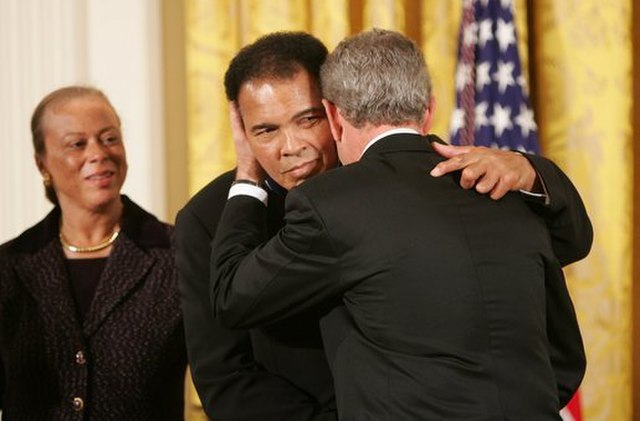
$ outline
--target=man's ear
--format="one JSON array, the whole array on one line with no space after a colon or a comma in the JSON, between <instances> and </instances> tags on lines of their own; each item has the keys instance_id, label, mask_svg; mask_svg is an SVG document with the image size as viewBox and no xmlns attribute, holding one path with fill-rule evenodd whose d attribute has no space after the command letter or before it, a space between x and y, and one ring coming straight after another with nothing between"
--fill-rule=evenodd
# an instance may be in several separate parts
<instances>
[{"instance_id":1,"label":"man's ear","mask_svg":"<svg viewBox=\"0 0 640 421\"><path fill-rule=\"evenodd\" d=\"M336 105L326 99L322 99L322 103L325 109L325 112L327 116L331 131L333 137L336 142L340 142L342 137L343 128L341 118Z\"/></svg>"},{"instance_id":2,"label":"man's ear","mask_svg":"<svg viewBox=\"0 0 640 421\"><path fill-rule=\"evenodd\" d=\"M435 96L432 95L429 103L427 107L423 116L423 120L422 124L420 128L420 135L426 136L430 131L432 127L433 121L434 112L436 107L436 103Z\"/></svg>"}]
</instances>

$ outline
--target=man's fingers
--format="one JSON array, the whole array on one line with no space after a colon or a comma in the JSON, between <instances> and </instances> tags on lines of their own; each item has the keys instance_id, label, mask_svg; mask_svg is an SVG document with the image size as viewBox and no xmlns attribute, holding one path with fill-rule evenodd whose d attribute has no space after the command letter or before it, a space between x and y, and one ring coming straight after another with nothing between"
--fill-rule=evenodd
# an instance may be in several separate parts
<instances>
[{"instance_id":1,"label":"man's fingers","mask_svg":"<svg viewBox=\"0 0 640 421\"><path fill-rule=\"evenodd\" d=\"M236 177L260 182L263 178L263 171L260 165L257 161L252 151L245 133L242 118L237 103L231 101L229 104L229 114L231 126L231 130L236 152Z\"/></svg>"},{"instance_id":2,"label":"man's fingers","mask_svg":"<svg viewBox=\"0 0 640 421\"><path fill-rule=\"evenodd\" d=\"M476 191L482 194L488 193L495 189L499 182L499 178L494 174L488 172L480 175L480 179L476 181L475 186Z\"/></svg>"},{"instance_id":3,"label":"man's fingers","mask_svg":"<svg viewBox=\"0 0 640 421\"><path fill-rule=\"evenodd\" d=\"M476 165L470 165L465 167L461 173L460 182L461 187L465 189L469 189L474 187L478 181L483 175L486 172L480 168Z\"/></svg>"},{"instance_id":4,"label":"man's fingers","mask_svg":"<svg viewBox=\"0 0 640 421\"><path fill-rule=\"evenodd\" d=\"M514 152L495 150L483 147L474 147L468 146L462 147L432 143L434 150L441 155L448 158L446 161L441 162L432 169L430 173L435 178L456 171L461 171L460 186L465 189L475 188L481 194L489 194L491 198L496 200L502 198L508 191L531 188L535 183L537 174L527 159L520 154Z\"/></svg>"},{"instance_id":5,"label":"man's fingers","mask_svg":"<svg viewBox=\"0 0 640 421\"><path fill-rule=\"evenodd\" d=\"M467 146L458 146L443 144L436 142L432 142L431 144L435 151L442 156L446 158L451 158L455 156L469 152L471 148Z\"/></svg>"},{"instance_id":6,"label":"man's fingers","mask_svg":"<svg viewBox=\"0 0 640 421\"><path fill-rule=\"evenodd\" d=\"M445 161L439 163L431 170L430 174L435 177L438 177L464 168L465 164L463 159L459 156L455 156Z\"/></svg>"},{"instance_id":7,"label":"man's fingers","mask_svg":"<svg viewBox=\"0 0 640 421\"><path fill-rule=\"evenodd\" d=\"M236 133L244 132L244 128L242 118L236 103L237 102L231 101L229 103L229 114L232 131Z\"/></svg>"},{"instance_id":8,"label":"man's fingers","mask_svg":"<svg viewBox=\"0 0 640 421\"><path fill-rule=\"evenodd\" d=\"M442 156L449 159L438 164L431 172L431 176L438 177L462 169L472 164L478 157L482 148L470 146L457 146L433 142L431 144L435 151Z\"/></svg>"},{"instance_id":9,"label":"man's fingers","mask_svg":"<svg viewBox=\"0 0 640 421\"><path fill-rule=\"evenodd\" d=\"M508 192L512 190L508 188L507 189L505 184L501 183L497 183L492 191L491 190L490 197L494 200L498 200L508 193Z\"/></svg>"},{"instance_id":10,"label":"man's fingers","mask_svg":"<svg viewBox=\"0 0 640 421\"><path fill-rule=\"evenodd\" d=\"M496 174L497 177L490 190L490 197L495 200L501 199L507 192L512 191L518 190L520 188L521 180L516 173L512 172L503 171L501 176L498 174ZM487 187L484 185L483 189ZM488 192L489 190L485 191Z\"/></svg>"}]
</instances>

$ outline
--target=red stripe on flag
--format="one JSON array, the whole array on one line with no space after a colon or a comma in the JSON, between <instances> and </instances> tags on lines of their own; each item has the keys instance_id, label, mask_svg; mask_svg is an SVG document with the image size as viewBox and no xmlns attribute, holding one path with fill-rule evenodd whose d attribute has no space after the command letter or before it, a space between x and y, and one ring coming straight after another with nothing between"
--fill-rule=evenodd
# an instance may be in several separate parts
<instances>
[{"instance_id":1,"label":"red stripe on flag","mask_svg":"<svg viewBox=\"0 0 640 421\"><path fill-rule=\"evenodd\" d=\"M580 396L579 390L573 397L567 405L561 412L561 416L564 421L582 421L581 405Z\"/></svg>"}]
</instances>

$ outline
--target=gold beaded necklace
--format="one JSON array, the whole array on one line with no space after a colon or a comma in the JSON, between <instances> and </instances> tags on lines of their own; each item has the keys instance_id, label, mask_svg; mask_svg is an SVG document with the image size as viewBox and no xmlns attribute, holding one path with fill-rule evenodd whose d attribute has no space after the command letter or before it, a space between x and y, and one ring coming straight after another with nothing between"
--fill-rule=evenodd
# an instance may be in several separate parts
<instances>
[{"instance_id":1,"label":"gold beaded necklace","mask_svg":"<svg viewBox=\"0 0 640 421\"><path fill-rule=\"evenodd\" d=\"M119 227L116 227L112 233L108 238L101 242L95 245L82 247L80 246L75 246L67 242L63 235L61 229L59 232L59 238L62 245L65 249L71 252L76 253L90 253L102 250L112 245L117 238L120 232Z\"/></svg>"}]
</instances>

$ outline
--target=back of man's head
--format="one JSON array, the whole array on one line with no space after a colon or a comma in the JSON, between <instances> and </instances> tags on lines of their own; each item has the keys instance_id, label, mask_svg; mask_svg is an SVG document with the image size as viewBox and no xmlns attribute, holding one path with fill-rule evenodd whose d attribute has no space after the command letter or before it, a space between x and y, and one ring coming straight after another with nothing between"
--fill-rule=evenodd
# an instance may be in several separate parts
<instances>
[{"instance_id":1,"label":"back of man's head","mask_svg":"<svg viewBox=\"0 0 640 421\"><path fill-rule=\"evenodd\" d=\"M231 62L226 72L224 81L226 96L229 101L236 101L241 87L245 83L252 80L265 79L276 79L281 80L290 78L301 70L305 70L319 82L320 67L326 58L328 51L322 42L308 33L302 32L288 32L284 31L269 34L242 48Z\"/></svg>"},{"instance_id":2,"label":"back of man's head","mask_svg":"<svg viewBox=\"0 0 640 421\"><path fill-rule=\"evenodd\" d=\"M323 96L340 108L341 114L355 127L361 128L368 123L374 126L387 125L396 126L406 122L421 123L431 99L431 81L423 55L417 44L400 33L378 29L374 29L344 39L328 57L321 71L321 79Z\"/></svg>"}]
</instances>

